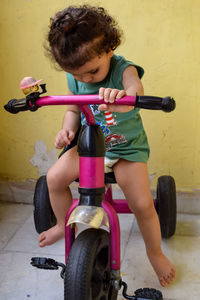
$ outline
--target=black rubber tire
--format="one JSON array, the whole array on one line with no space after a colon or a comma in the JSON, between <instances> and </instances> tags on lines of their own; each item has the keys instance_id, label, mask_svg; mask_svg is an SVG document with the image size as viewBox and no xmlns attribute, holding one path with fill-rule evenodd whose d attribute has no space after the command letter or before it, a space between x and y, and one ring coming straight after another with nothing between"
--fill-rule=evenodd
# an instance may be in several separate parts
<instances>
[{"instance_id":1,"label":"black rubber tire","mask_svg":"<svg viewBox=\"0 0 200 300\"><path fill-rule=\"evenodd\" d=\"M135 291L135 296L138 298L143 298L158 300L163 300L163 297L161 292L155 289L151 288L142 288L144 289L139 289Z\"/></svg>"},{"instance_id":2,"label":"black rubber tire","mask_svg":"<svg viewBox=\"0 0 200 300\"><path fill-rule=\"evenodd\" d=\"M34 201L34 213L33 211L34 216L34 220L35 228L38 233L40 233L51 228L52 227L56 224L56 218L51 207L49 196L48 188L46 180L46 176L42 176L37 180L35 189L33 203Z\"/></svg>"},{"instance_id":3,"label":"black rubber tire","mask_svg":"<svg viewBox=\"0 0 200 300\"><path fill-rule=\"evenodd\" d=\"M96 229L90 228L80 233L73 244L67 261L64 282L64 299L67 300L116 300L118 293L111 284L110 275L110 244L109 233L102 229Z\"/></svg>"},{"instance_id":4,"label":"black rubber tire","mask_svg":"<svg viewBox=\"0 0 200 300\"><path fill-rule=\"evenodd\" d=\"M176 228L177 205L176 202L176 186L173 177L164 175L158 178L157 189L156 209L158 214L161 228L161 234L163 238L169 238L174 235Z\"/></svg>"}]
</instances>

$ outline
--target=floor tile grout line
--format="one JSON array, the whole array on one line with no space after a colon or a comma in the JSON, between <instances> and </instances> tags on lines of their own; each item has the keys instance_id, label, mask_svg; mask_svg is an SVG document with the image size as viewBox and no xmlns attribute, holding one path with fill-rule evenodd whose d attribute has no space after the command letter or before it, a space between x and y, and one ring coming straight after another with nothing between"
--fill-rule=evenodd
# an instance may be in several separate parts
<instances>
[{"instance_id":1,"label":"floor tile grout line","mask_svg":"<svg viewBox=\"0 0 200 300\"><path fill-rule=\"evenodd\" d=\"M42 257L43 256L49 256L64 257L65 255L64 251L63 250L63 254L49 253L42 253L36 252L32 251L34 252L30 252L19 250L0 250L0 255L3 254L10 254L8 253L13 254L13 253L20 254L27 254L29 255L30 253L30 256L34 255L38 254L37 255Z\"/></svg>"},{"instance_id":2,"label":"floor tile grout line","mask_svg":"<svg viewBox=\"0 0 200 300\"><path fill-rule=\"evenodd\" d=\"M9 239L2 248L1 250L4 250L5 248L8 244L15 236L19 230L23 227L25 223L29 218L30 216L26 218L27 219L23 221L25 222L19 224L20 225L16 227L18 228L14 231L14 232ZM10 223L8 224L13 224L18 225L18 224L15 223Z\"/></svg>"},{"instance_id":3,"label":"floor tile grout line","mask_svg":"<svg viewBox=\"0 0 200 300\"><path fill-rule=\"evenodd\" d=\"M127 248L127 246L130 240L131 235L134 227L135 219L136 221L135 215L132 222L132 225L129 232L128 237L128 238L125 245L124 244L124 249L128 249ZM123 263L126 251L127 250L125 250L123 256L121 260L121 266L122 264Z\"/></svg>"}]
</instances>

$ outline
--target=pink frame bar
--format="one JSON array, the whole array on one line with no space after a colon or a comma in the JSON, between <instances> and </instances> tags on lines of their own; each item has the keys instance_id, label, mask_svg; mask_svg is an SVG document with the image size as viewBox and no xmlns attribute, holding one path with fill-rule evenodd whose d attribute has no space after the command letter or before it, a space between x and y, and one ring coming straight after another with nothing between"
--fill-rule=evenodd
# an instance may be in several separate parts
<instances>
[{"instance_id":1,"label":"pink frame bar","mask_svg":"<svg viewBox=\"0 0 200 300\"><path fill-rule=\"evenodd\" d=\"M75 239L75 231L74 227L73 230L71 225L67 226L68 221L71 214L74 209L78 206L79 200L80 199L73 199L73 202L69 209L68 209L65 221L65 265L67 262L68 256L70 252L72 245Z\"/></svg>"},{"instance_id":2,"label":"pink frame bar","mask_svg":"<svg viewBox=\"0 0 200 300\"><path fill-rule=\"evenodd\" d=\"M113 270L120 270L120 229L119 220L117 214L115 210L109 202L104 200L102 203L102 206L108 216L110 228L110 248L111 252L110 255L110 268Z\"/></svg>"},{"instance_id":3,"label":"pink frame bar","mask_svg":"<svg viewBox=\"0 0 200 300\"><path fill-rule=\"evenodd\" d=\"M104 187L104 176L101 176L101 174L104 174L104 157L79 157L79 171L80 169L79 176L79 186L82 188L97 188Z\"/></svg>"},{"instance_id":4,"label":"pink frame bar","mask_svg":"<svg viewBox=\"0 0 200 300\"><path fill-rule=\"evenodd\" d=\"M106 192L104 197L105 201L108 201L110 203L117 213L126 213L124 214L132 213L130 209L126 200L127 199L113 199L112 194L112 187L110 183L109 185Z\"/></svg>"},{"instance_id":5,"label":"pink frame bar","mask_svg":"<svg viewBox=\"0 0 200 300\"><path fill-rule=\"evenodd\" d=\"M38 106L57 105L80 105L95 104L99 105L100 104L105 104L104 100L103 99L99 99L99 95L59 95L55 96L47 96L41 97L36 101L36 105ZM124 97L118 100L118 99L115 100L115 104L126 105L134 106L136 101L136 96L124 96Z\"/></svg>"},{"instance_id":6,"label":"pink frame bar","mask_svg":"<svg viewBox=\"0 0 200 300\"><path fill-rule=\"evenodd\" d=\"M132 213L126 201L126 199L113 199L112 205L116 212L119 213L125 214Z\"/></svg>"}]
</instances>

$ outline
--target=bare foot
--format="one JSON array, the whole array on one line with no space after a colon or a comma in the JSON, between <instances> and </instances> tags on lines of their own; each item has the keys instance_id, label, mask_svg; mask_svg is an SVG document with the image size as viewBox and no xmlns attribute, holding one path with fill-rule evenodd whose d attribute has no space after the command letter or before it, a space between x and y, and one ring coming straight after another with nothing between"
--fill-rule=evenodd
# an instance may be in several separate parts
<instances>
[{"instance_id":1,"label":"bare foot","mask_svg":"<svg viewBox=\"0 0 200 300\"><path fill-rule=\"evenodd\" d=\"M63 227L63 229L58 225L56 225L54 226L48 230L41 233L38 238L40 248L45 246L50 245L56 242L65 236L65 227Z\"/></svg>"},{"instance_id":2,"label":"bare foot","mask_svg":"<svg viewBox=\"0 0 200 300\"><path fill-rule=\"evenodd\" d=\"M164 287L168 284L169 284L174 280L175 276L175 268L162 252L158 253L160 254L152 255L148 255L150 261L157 275L161 285Z\"/></svg>"}]
</instances>

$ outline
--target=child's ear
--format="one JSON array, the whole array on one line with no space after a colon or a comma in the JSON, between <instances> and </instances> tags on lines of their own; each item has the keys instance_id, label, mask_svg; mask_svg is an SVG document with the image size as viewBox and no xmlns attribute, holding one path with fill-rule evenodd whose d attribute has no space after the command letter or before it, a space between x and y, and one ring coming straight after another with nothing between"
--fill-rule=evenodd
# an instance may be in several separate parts
<instances>
[{"instance_id":1,"label":"child's ear","mask_svg":"<svg viewBox=\"0 0 200 300\"><path fill-rule=\"evenodd\" d=\"M112 50L110 50L108 54L110 58L114 55L114 51Z\"/></svg>"}]
</instances>

